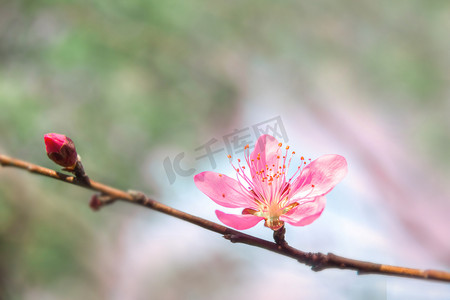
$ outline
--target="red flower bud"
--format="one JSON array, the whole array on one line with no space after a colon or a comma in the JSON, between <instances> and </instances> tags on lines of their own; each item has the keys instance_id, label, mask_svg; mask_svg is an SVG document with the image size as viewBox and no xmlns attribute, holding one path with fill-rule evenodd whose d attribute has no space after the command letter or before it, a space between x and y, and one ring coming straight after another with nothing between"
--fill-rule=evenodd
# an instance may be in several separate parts
<instances>
[{"instance_id":1,"label":"red flower bud","mask_svg":"<svg viewBox=\"0 0 450 300\"><path fill-rule=\"evenodd\" d=\"M74 143L71 139L64 135L53 133L49 133L44 136L45 145L48 157L57 164L64 167L68 169L74 169L77 163L78 157Z\"/></svg>"},{"instance_id":2,"label":"red flower bud","mask_svg":"<svg viewBox=\"0 0 450 300\"><path fill-rule=\"evenodd\" d=\"M99 198L99 196L95 194L95 195L92 196L89 204L90 208L94 211L98 211L102 205L102 203Z\"/></svg>"}]
</instances>

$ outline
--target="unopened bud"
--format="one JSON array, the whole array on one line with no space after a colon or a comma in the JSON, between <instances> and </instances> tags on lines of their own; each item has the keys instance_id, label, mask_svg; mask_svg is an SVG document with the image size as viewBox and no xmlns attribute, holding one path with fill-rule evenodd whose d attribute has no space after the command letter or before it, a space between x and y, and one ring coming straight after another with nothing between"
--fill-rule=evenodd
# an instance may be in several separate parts
<instances>
[{"instance_id":1,"label":"unopened bud","mask_svg":"<svg viewBox=\"0 0 450 300\"><path fill-rule=\"evenodd\" d=\"M101 199L100 201L98 194L97 196L96 194L92 196L89 204L90 208L94 211L98 211L102 205Z\"/></svg>"},{"instance_id":2,"label":"unopened bud","mask_svg":"<svg viewBox=\"0 0 450 300\"><path fill-rule=\"evenodd\" d=\"M74 143L71 139L64 135L53 133L49 133L44 135L44 139L47 153L48 157L57 164L66 168L67 169L74 169L77 163L78 157Z\"/></svg>"}]
</instances>

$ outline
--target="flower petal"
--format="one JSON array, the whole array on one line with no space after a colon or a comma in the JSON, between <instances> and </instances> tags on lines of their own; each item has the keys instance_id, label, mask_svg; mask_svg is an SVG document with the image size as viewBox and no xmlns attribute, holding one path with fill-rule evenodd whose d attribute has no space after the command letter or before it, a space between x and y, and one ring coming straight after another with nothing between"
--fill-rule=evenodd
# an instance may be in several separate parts
<instances>
[{"instance_id":1,"label":"flower petal","mask_svg":"<svg viewBox=\"0 0 450 300\"><path fill-rule=\"evenodd\" d=\"M276 171L278 168L278 164L279 158L281 153L279 143L276 138L270 135L261 135L256 142L255 147L250 157L251 159L251 175L254 176L256 172L263 170L266 172L266 165L270 168L272 168Z\"/></svg>"},{"instance_id":2,"label":"flower petal","mask_svg":"<svg viewBox=\"0 0 450 300\"><path fill-rule=\"evenodd\" d=\"M324 155L313 161L303 169L300 175L296 178L292 184L291 195L292 199L310 198L324 195L331 191L337 183L338 183L344 178L347 173L347 163L345 158L339 155Z\"/></svg>"},{"instance_id":3,"label":"flower petal","mask_svg":"<svg viewBox=\"0 0 450 300\"><path fill-rule=\"evenodd\" d=\"M234 208L239 208L246 207L255 208L256 206L251 197L245 194L242 187L238 181L223 174L208 171L197 174L194 178L194 181L197 187L201 191L218 204L225 207Z\"/></svg>"},{"instance_id":4,"label":"flower petal","mask_svg":"<svg viewBox=\"0 0 450 300\"><path fill-rule=\"evenodd\" d=\"M250 228L254 226L259 222L265 218L261 217L260 217L249 214L242 215L228 214L218 210L216 210L216 215L220 221L226 225L238 230L242 230Z\"/></svg>"},{"instance_id":5,"label":"flower petal","mask_svg":"<svg viewBox=\"0 0 450 300\"><path fill-rule=\"evenodd\" d=\"M284 221L294 226L304 226L310 224L318 218L322 213L325 207L326 203L326 196L319 196L314 199L314 201L304 203L299 205L292 209L287 213L281 216L280 215L280 220Z\"/></svg>"}]
</instances>

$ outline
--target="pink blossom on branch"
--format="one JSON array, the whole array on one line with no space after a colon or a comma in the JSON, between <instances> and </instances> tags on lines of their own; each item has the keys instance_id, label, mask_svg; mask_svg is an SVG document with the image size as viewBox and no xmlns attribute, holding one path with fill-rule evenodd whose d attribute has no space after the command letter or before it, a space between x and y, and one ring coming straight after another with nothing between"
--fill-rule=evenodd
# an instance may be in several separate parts
<instances>
[{"instance_id":1,"label":"pink blossom on branch","mask_svg":"<svg viewBox=\"0 0 450 300\"><path fill-rule=\"evenodd\" d=\"M64 135L55 133L49 133L44 135L44 140L48 157L57 164L64 167L69 170L74 169L77 163L78 157L76 149L74 144L72 140L68 137Z\"/></svg>"},{"instance_id":2,"label":"pink blossom on branch","mask_svg":"<svg viewBox=\"0 0 450 300\"><path fill-rule=\"evenodd\" d=\"M304 226L310 224L319 217L325 208L326 200L325 195L333 189L347 174L347 163L344 157L337 155L324 155L309 163L301 156L300 165L292 176L288 178L287 174L294 154L288 155L289 145L282 154L282 144L270 135L261 135L258 140L252 153L249 153L249 146L245 146L245 162L250 172L246 172L246 166L242 164L239 158L237 167L232 164L236 172L237 180L222 174L208 171L195 175L194 180L197 187L212 200L222 206L230 208L243 208L241 215L225 213L216 209L216 214L220 221L226 225L239 230L251 228L264 219L265 225L273 230L279 230L286 222L295 226Z\"/></svg>"}]
</instances>

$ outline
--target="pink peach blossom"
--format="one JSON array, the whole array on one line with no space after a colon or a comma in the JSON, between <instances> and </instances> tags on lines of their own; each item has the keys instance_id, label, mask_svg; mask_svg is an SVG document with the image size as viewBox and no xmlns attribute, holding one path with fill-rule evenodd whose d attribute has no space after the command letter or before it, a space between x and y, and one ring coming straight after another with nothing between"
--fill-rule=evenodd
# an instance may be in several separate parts
<instances>
[{"instance_id":1,"label":"pink peach blossom","mask_svg":"<svg viewBox=\"0 0 450 300\"><path fill-rule=\"evenodd\" d=\"M251 174L246 173L246 168L238 158L238 167L232 166L236 171L237 180L222 174L208 171L195 175L194 180L197 187L212 200L222 206L230 208L244 208L240 215L226 213L216 210L216 214L220 221L226 225L239 230L251 228L264 219L265 225L273 230L279 230L286 222L295 226L302 226L310 224L320 216L325 208L326 200L325 195L333 189L335 185L343 179L347 172L347 163L344 157L337 155L324 155L309 163L301 156L300 165L292 176L287 180L288 170L295 152L288 153L289 146L285 147L286 152L282 154L282 144L270 135L263 135L259 137L251 156L249 152L249 145L245 147L245 161Z\"/></svg>"}]
</instances>

